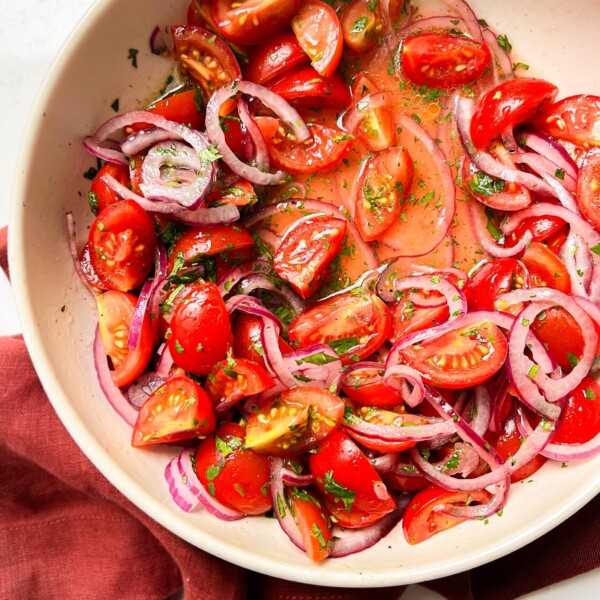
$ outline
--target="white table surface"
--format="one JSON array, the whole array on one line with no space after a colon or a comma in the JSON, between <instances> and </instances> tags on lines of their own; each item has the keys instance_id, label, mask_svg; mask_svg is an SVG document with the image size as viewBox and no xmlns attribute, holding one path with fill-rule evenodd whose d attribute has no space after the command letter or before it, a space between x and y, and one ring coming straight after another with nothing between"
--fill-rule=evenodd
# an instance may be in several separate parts
<instances>
[{"instance_id":1,"label":"white table surface","mask_svg":"<svg viewBox=\"0 0 600 600\"><path fill-rule=\"evenodd\" d=\"M0 228L9 222L10 202L17 163L19 142L36 97L48 68L72 29L93 2L89 0L0 0L0 95L0 134L3 141L0 165ZM589 573L525 596L528 600L562 600L566 598L592 599L596 597L600 588L600 568ZM16 309L5 277L0 273L0 335L19 333L20 327ZM436 600L443 597L418 585L412 585L403 596L401 600Z\"/></svg>"}]
</instances>

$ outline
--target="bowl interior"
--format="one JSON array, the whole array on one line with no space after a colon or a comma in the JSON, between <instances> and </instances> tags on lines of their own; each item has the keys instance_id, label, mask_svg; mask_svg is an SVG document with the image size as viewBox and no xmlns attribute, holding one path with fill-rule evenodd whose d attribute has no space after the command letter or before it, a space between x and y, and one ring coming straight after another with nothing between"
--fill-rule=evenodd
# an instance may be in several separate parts
<instances>
[{"instance_id":1,"label":"bowl interior","mask_svg":"<svg viewBox=\"0 0 600 600\"><path fill-rule=\"evenodd\" d=\"M95 303L81 285L73 269L67 243L65 212L71 210L76 218L80 242L85 239L91 220L86 197L89 184L81 175L96 162L82 148L81 139L114 113L110 106L118 97L121 111L142 107L163 85L172 68L171 61L150 54L147 41L155 24L184 23L187 2L171 0L102 0L95 5L72 36L49 75L31 120L22 152L10 227L11 271L26 341L47 394L70 433L99 470L141 509L177 535L217 556L251 569L284 578L316 584L353 587L397 585L431 579L471 568L514 550L556 526L600 491L600 458L562 468L560 464L548 464L530 480L514 486L502 517L466 523L413 548L408 546L398 528L376 547L352 556L315 565L291 544L274 520L255 518L224 524L202 510L186 515L172 502L163 479L164 466L173 452L169 447L135 451L130 445L130 431L102 397L96 380L91 351L95 325ZM600 93L600 80L589 80L589 59L600 54L600 41L594 29L600 18L600 1L580 2L521 0L472 0L473 8L499 33L507 34L516 51L517 60L531 65L527 75L544 77L559 85L562 96L581 92ZM131 48L139 49L136 69L127 57Z\"/></svg>"}]
</instances>

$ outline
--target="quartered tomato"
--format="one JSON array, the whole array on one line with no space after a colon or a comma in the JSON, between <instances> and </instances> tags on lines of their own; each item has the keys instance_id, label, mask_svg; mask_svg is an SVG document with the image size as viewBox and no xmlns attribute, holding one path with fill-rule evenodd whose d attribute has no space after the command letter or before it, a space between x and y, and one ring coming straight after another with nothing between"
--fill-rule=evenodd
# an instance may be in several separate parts
<instances>
[{"instance_id":1,"label":"quartered tomato","mask_svg":"<svg viewBox=\"0 0 600 600\"><path fill-rule=\"evenodd\" d=\"M218 428L215 435L207 438L198 446L195 456L195 471L201 483L219 502L228 507L250 515L263 514L272 508L271 495L269 491L270 475L267 457L257 454L246 446L245 441L246 430L240 425L232 422L226 422Z\"/></svg>"},{"instance_id":2,"label":"quartered tomato","mask_svg":"<svg viewBox=\"0 0 600 600\"><path fill-rule=\"evenodd\" d=\"M560 420L551 443L564 444L584 444L600 434L600 386L593 377L587 376L568 396Z\"/></svg>"},{"instance_id":3,"label":"quartered tomato","mask_svg":"<svg viewBox=\"0 0 600 600\"><path fill-rule=\"evenodd\" d=\"M246 447L251 448L258 452L275 455L295 455L314 448L340 426L344 415L344 402L336 395L324 388L305 385L287 390L266 401L259 402L257 410L248 417L247 428Z\"/></svg>"},{"instance_id":4,"label":"quartered tomato","mask_svg":"<svg viewBox=\"0 0 600 600\"><path fill-rule=\"evenodd\" d=\"M396 506L385 485L368 459L351 439L340 430L336 430L309 457L310 470L317 486L323 495L325 505L331 515L340 526L351 528L365 527L379 520L394 510Z\"/></svg>"},{"instance_id":5,"label":"quartered tomato","mask_svg":"<svg viewBox=\"0 0 600 600\"><path fill-rule=\"evenodd\" d=\"M171 378L151 395L141 408L133 431L132 446L142 446L161 443L168 443L205 436L213 432L216 426L216 416L210 399L201 387L193 380L184 376Z\"/></svg>"},{"instance_id":6,"label":"quartered tomato","mask_svg":"<svg viewBox=\"0 0 600 600\"><path fill-rule=\"evenodd\" d=\"M227 351L232 345L232 333L227 310L216 285L209 282L192 284L178 305L170 322L171 334L168 339L169 349L175 364L188 372L199 375L208 375L217 362L225 359Z\"/></svg>"},{"instance_id":7,"label":"quartered tomato","mask_svg":"<svg viewBox=\"0 0 600 600\"><path fill-rule=\"evenodd\" d=\"M555 138L568 141L581 147L600 146L600 97L591 95L575 95L563 99L553 104L546 105L535 122L535 127Z\"/></svg>"},{"instance_id":8,"label":"quartered tomato","mask_svg":"<svg viewBox=\"0 0 600 600\"><path fill-rule=\"evenodd\" d=\"M410 81L418 85L427 85L431 87L448 87L470 83L478 78L489 65L491 58L491 52L485 42L479 42L464 36L457 36L449 34L436 32L417 34L404 39L402 43L401 62L403 72Z\"/></svg>"},{"instance_id":9,"label":"quartered tomato","mask_svg":"<svg viewBox=\"0 0 600 600\"><path fill-rule=\"evenodd\" d=\"M113 176L122 186L129 187L130 183L129 167L112 163L107 163L97 173L92 182L90 191L88 195L90 206L96 215L101 212L108 206L121 200L121 197L108 187L102 179L103 176L108 175Z\"/></svg>"},{"instance_id":10,"label":"quartered tomato","mask_svg":"<svg viewBox=\"0 0 600 600\"><path fill-rule=\"evenodd\" d=\"M497 326L489 321L483 321L448 332L430 342L410 346L400 352L403 362L419 371L426 380L441 388L457 389L477 385L487 380L502 367L507 356L508 348L506 338Z\"/></svg>"},{"instance_id":11,"label":"quartered tomato","mask_svg":"<svg viewBox=\"0 0 600 600\"><path fill-rule=\"evenodd\" d=\"M550 287L569 294L571 289L570 275L564 263L545 244L538 242L532 242L525 251L522 258L522 261L529 272L531 283L531 287Z\"/></svg>"},{"instance_id":12,"label":"quartered tomato","mask_svg":"<svg viewBox=\"0 0 600 600\"><path fill-rule=\"evenodd\" d=\"M495 310L495 300L503 294L513 290L525 287L526 283L526 270L523 263L513 258L499 258L486 263L473 274L468 285L471 292L469 296L469 307L473 309L486 310Z\"/></svg>"},{"instance_id":13,"label":"quartered tomato","mask_svg":"<svg viewBox=\"0 0 600 600\"><path fill-rule=\"evenodd\" d=\"M144 282L152 269L157 242L152 219L135 201L125 200L107 206L97 217L91 225L88 241L90 252L90 263L104 286L115 290L128 291L134 289Z\"/></svg>"},{"instance_id":14,"label":"quartered tomato","mask_svg":"<svg viewBox=\"0 0 600 600\"><path fill-rule=\"evenodd\" d=\"M345 47L357 53L363 53L367 52L375 47L377 43L378 37L382 30L382 24L377 10L372 7L373 3L369 0L353 0L342 12L340 19Z\"/></svg>"},{"instance_id":15,"label":"quartered tomato","mask_svg":"<svg viewBox=\"0 0 600 600\"><path fill-rule=\"evenodd\" d=\"M402 520L404 537L409 544L413 545L423 542L438 532L446 530L460 523L465 519L456 517L439 512L439 508L444 505L463 506L480 503L488 503L492 497L490 493L484 490L467 493L449 491L435 485L431 485L416 494L407 507Z\"/></svg>"},{"instance_id":16,"label":"quartered tomato","mask_svg":"<svg viewBox=\"0 0 600 600\"><path fill-rule=\"evenodd\" d=\"M311 60L311 64L320 75L328 77L334 73L341 59L344 41L340 22L334 10L324 2L317 0L304 0L300 9L293 19L291 25L300 45Z\"/></svg>"},{"instance_id":17,"label":"quartered tomato","mask_svg":"<svg viewBox=\"0 0 600 600\"><path fill-rule=\"evenodd\" d=\"M302 0L243 0L239 1L225 0L213 0L213 18L222 35L227 39L241 45L254 45L262 42L288 25L302 5Z\"/></svg>"},{"instance_id":18,"label":"quartered tomato","mask_svg":"<svg viewBox=\"0 0 600 600\"><path fill-rule=\"evenodd\" d=\"M315 215L301 221L290 229L283 238L273 258L273 267L276 273L285 281L290 284L301 297L307 298L315 293L319 288L327 267L337 255L345 238L347 222L345 218L326 215Z\"/></svg>"},{"instance_id":19,"label":"quartered tomato","mask_svg":"<svg viewBox=\"0 0 600 600\"><path fill-rule=\"evenodd\" d=\"M438 306L426 307L416 306L413 300L406 295L391 307L392 320L392 324L390 340L394 343L408 334L435 326L448 320L449 316L448 305L444 303ZM427 298L433 297L428 295Z\"/></svg>"},{"instance_id":20,"label":"quartered tomato","mask_svg":"<svg viewBox=\"0 0 600 600\"><path fill-rule=\"evenodd\" d=\"M384 383L383 378L385 370L385 365L381 364L381 367L368 366L355 370L351 374L344 377L342 389L343 393L356 403L369 407L391 407L396 406L402 403L402 399L399 393L389 387Z\"/></svg>"},{"instance_id":21,"label":"quartered tomato","mask_svg":"<svg viewBox=\"0 0 600 600\"><path fill-rule=\"evenodd\" d=\"M531 233L533 242L543 242L557 255L567 237L567 230L566 223L563 219L550 215L539 217L531 217L524 219L514 231L505 237L505 246L510 247L514 247L523 236L527 230Z\"/></svg>"},{"instance_id":22,"label":"quartered tomato","mask_svg":"<svg viewBox=\"0 0 600 600\"><path fill-rule=\"evenodd\" d=\"M334 127L316 124L308 125L311 136L311 142L299 143L290 137L280 125L279 120L271 117L257 117L256 122L267 143L270 157L274 167L293 174L313 173L317 171L326 171L332 169L339 164L348 152L352 143L351 136L345 135L343 131Z\"/></svg>"},{"instance_id":23,"label":"quartered tomato","mask_svg":"<svg viewBox=\"0 0 600 600\"><path fill-rule=\"evenodd\" d=\"M329 344L338 354L345 365L362 360L377 350L387 338L391 324L391 315L385 303L375 294L367 290L356 290L337 295L320 302L299 314L289 326L288 335L291 344L305 348L320 343Z\"/></svg>"},{"instance_id":24,"label":"quartered tomato","mask_svg":"<svg viewBox=\"0 0 600 600\"><path fill-rule=\"evenodd\" d=\"M399 219L404 198L411 186L413 177L413 163L408 151L400 147L394 147L379 153L365 162L359 176L356 188L357 194L355 201L355 222L363 239L367 241L372 241L377 239L392 225Z\"/></svg>"},{"instance_id":25,"label":"quartered tomato","mask_svg":"<svg viewBox=\"0 0 600 600\"><path fill-rule=\"evenodd\" d=\"M286 30L264 41L261 45L251 48L249 63L244 69L246 79L258 84L263 84L274 79L298 66L306 64L310 62L308 55L304 52L295 35L292 31Z\"/></svg>"},{"instance_id":26,"label":"quartered tomato","mask_svg":"<svg viewBox=\"0 0 600 600\"><path fill-rule=\"evenodd\" d=\"M558 88L552 84L544 80L529 78L515 78L502 83L487 92L479 99L471 124L471 134L473 142L476 148L482 148L488 146L490 142L508 128L531 120L542 107L553 100L558 92Z\"/></svg>"},{"instance_id":27,"label":"quartered tomato","mask_svg":"<svg viewBox=\"0 0 600 600\"><path fill-rule=\"evenodd\" d=\"M577 203L583 215L596 229L600 229L600 149L594 148L585 155L580 169L577 186Z\"/></svg>"},{"instance_id":28,"label":"quartered tomato","mask_svg":"<svg viewBox=\"0 0 600 600\"><path fill-rule=\"evenodd\" d=\"M129 385L144 372L153 354L154 348L154 334L147 315L143 320L137 346L134 350L130 350L127 345L135 308L137 304L137 297L121 291L110 290L96 297L99 319L98 323L101 337L105 352L110 358L112 365L111 377L114 384L119 387Z\"/></svg>"}]
</instances>

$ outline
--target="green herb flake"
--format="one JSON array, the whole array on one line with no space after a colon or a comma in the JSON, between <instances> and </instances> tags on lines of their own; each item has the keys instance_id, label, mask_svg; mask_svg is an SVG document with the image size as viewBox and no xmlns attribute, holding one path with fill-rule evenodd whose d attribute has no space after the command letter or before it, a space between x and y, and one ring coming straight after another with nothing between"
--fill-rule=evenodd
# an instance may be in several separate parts
<instances>
[{"instance_id":1,"label":"green herb flake","mask_svg":"<svg viewBox=\"0 0 600 600\"><path fill-rule=\"evenodd\" d=\"M134 48L130 48L128 52L128 56L127 58L131 61L131 65L135 68L137 69L138 64L137 61L137 57L139 52L138 50Z\"/></svg>"},{"instance_id":2,"label":"green herb flake","mask_svg":"<svg viewBox=\"0 0 600 600\"><path fill-rule=\"evenodd\" d=\"M334 501L339 501L343 502L345 510L350 510L355 500L356 493L342 486L335 481L333 477L333 471L327 471L324 476L324 491L336 497Z\"/></svg>"},{"instance_id":3,"label":"green herb flake","mask_svg":"<svg viewBox=\"0 0 600 600\"><path fill-rule=\"evenodd\" d=\"M365 30L369 20L368 17L362 17L358 19L354 22L354 23L351 30L352 33L359 33L364 31Z\"/></svg>"},{"instance_id":4,"label":"green herb flake","mask_svg":"<svg viewBox=\"0 0 600 600\"><path fill-rule=\"evenodd\" d=\"M510 42L509 41L507 36L503 34L497 36L497 40L500 47L504 49L505 51L510 52L512 51L512 46Z\"/></svg>"},{"instance_id":5,"label":"green herb flake","mask_svg":"<svg viewBox=\"0 0 600 600\"><path fill-rule=\"evenodd\" d=\"M328 342L328 345L340 356L347 353L359 344L358 337L350 337L348 338L343 338L336 340L332 340Z\"/></svg>"},{"instance_id":6,"label":"green herb flake","mask_svg":"<svg viewBox=\"0 0 600 600\"><path fill-rule=\"evenodd\" d=\"M119 98L117 98L112 102L111 107L115 113L119 111Z\"/></svg>"},{"instance_id":7,"label":"green herb flake","mask_svg":"<svg viewBox=\"0 0 600 600\"><path fill-rule=\"evenodd\" d=\"M595 393L593 389L591 388L586 388L584 391L584 397L587 399L595 399Z\"/></svg>"},{"instance_id":8,"label":"green herb flake","mask_svg":"<svg viewBox=\"0 0 600 600\"><path fill-rule=\"evenodd\" d=\"M528 377L532 379L534 379L538 372L539 372L540 368L538 365L532 365L528 373Z\"/></svg>"},{"instance_id":9,"label":"green herb flake","mask_svg":"<svg viewBox=\"0 0 600 600\"><path fill-rule=\"evenodd\" d=\"M571 352L567 352L567 358L569 363L572 368L574 368L578 365L579 361L579 358L575 354Z\"/></svg>"}]
</instances>

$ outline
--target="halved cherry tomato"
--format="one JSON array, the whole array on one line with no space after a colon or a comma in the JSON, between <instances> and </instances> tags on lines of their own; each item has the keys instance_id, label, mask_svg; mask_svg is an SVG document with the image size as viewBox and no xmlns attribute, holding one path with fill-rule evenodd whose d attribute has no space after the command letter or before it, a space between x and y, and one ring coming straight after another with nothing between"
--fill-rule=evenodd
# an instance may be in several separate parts
<instances>
[{"instance_id":1,"label":"halved cherry tomato","mask_svg":"<svg viewBox=\"0 0 600 600\"><path fill-rule=\"evenodd\" d=\"M169 348L175 364L188 372L200 375L208 375L217 362L225 359L227 351L232 343L232 333L227 310L216 285L209 282L193 284L179 303L170 322L171 334L168 340Z\"/></svg>"},{"instance_id":2,"label":"halved cherry tomato","mask_svg":"<svg viewBox=\"0 0 600 600\"><path fill-rule=\"evenodd\" d=\"M307 298L312 295L318 290L327 267L337 255L345 238L347 222L345 218L325 215L319 215L305 219L291 228L284 236L273 258L273 267L276 273L285 281L289 283L300 296Z\"/></svg>"},{"instance_id":3,"label":"halved cherry tomato","mask_svg":"<svg viewBox=\"0 0 600 600\"><path fill-rule=\"evenodd\" d=\"M533 242L545 242L548 247L557 255L566 238L567 232L566 222L563 219L550 215L539 217L531 217L524 219L514 231L505 237L505 246L513 248L524 235L526 231L530 231Z\"/></svg>"},{"instance_id":4,"label":"halved cherry tomato","mask_svg":"<svg viewBox=\"0 0 600 600\"><path fill-rule=\"evenodd\" d=\"M124 200L107 206L96 218L91 226L88 241L90 252L90 263L104 286L113 289L128 291L137 287L144 282L152 269L157 242L152 219L134 200Z\"/></svg>"},{"instance_id":5,"label":"halved cherry tomato","mask_svg":"<svg viewBox=\"0 0 600 600\"><path fill-rule=\"evenodd\" d=\"M357 53L364 53L374 48L377 43L377 37L382 29L382 24L377 10L372 7L372 3L368 0L353 0L342 12L340 19L345 47Z\"/></svg>"},{"instance_id":6,"label":"halved cherry tomato","mask_svg":"<svg viewBox=\"0 0 600 600\"><path fill-rule=\"evenodd\" d=\"M584 444L600 433L600 385L592 377L588 376L568 395L559 424L551 443L564 444Z\"/></svg>"},{"instance_id":7,"label":"halved cherry tomato","mask_svg":"<svg viewBox=\"0 0 600 600\"><path fill-rule=\"evenodd\" d=\"M329 298L316 304L296 317L288 329L288 336L291 344L305 348L318 343L326 343L335 349L344 364L348 364L362 360L377 350L387 338L391 325L391 316L388 308L380 298L368 290L359 290L343 293Z\"/></svg>"},{"instance_id":8,"label":"halved cherry tomato","mask_svg":"<svg viewBox=\"0 0 600 600\"><path fill-rule=\"evenodd\" d=\"M323 494L325 505L336 522L343 527L354 528L365 527L379 520L394 510L396 506L385 485L368 459L351 439L339 429L328 436L325 440L309 458L310 470L313 475L316 485Z\"/></svg>"},{"instance_id":9,"label":"halved cherry tomato","mask_svg":"<svg viewBox=\"0 0 600 600\"><path fill-rule=\"evenodd\" d=\"M340 22L334 10L327 4L318 0L305 0L298 12L292 20L291 25L300 45L311 60L311 64L320 75L328 77L334 73L341 59L343 47L343 37Z\"/></svg>"},{"instance_id":10,"label":"halved cherry tomato","mask_svg":"<svg viewBox=\"0 0 600 600\"><path fill-rule=\"evenodd\" d=\"M600 145L600 97L591 95L575 95L563 99L553 104L545 106L536 120L535 127L555 138L568 141L579 146L587 147Z\"/></svg>"},{"instance_id":11,"label":"halved cherry tomato","mask_svg":"<svg viewBox=\"0 0 600 600\"><path fill-rule=\"evenodd\" d=\"M195 456L195 470L200 481L213 497L226 506L250 515L262 514L273 508L270 491L270 475L267 457L256 453L245 445L246 430L238 423L226 422L218 428L215 435L207 438L198 446Z\"/></svg>"},{"instance_id":12,"label":"halved cherry tomato","mask_svg":"<svg viewBox=\"0 0 600 600\"><path fill-rule=\"evenodd\" d=\"M97 291L102 291L108 289L101 281L91 264L90 259L89 243L86 243L79 257L80 266L83 273L89 284Z\"/></svg>"},{"instance_id":13,"label":"halved cherry tomato","mask_svg":"<svg viewBox=\"0 0 600 600\"><path fill-rule=\"evenodd\" d=\"M474 309L485 310L495 310L494 303L499 296L512 290L524 288L526 281L526 272L523 263L513 258L500 258L488 262L476 271L469 282L468 286L471 291L469 307Z\"/></svg>"},{"instance_id":14,"label":"halved cherry tomato","mask_svg":"<svg viewBox=\"0 0 600 600\"><path fill-rule=\"evenodd\" d=\"M438 532L446 530L461 523L464 519L445 514L436 509L443 505L467 506L467 504L486 503L491 500L491 494L485 490L470 492L452 492L437 486L431 485L416 494L406 509L402 520L404 537L409 544L413 545L423 542Z\"/></svg>"},{"instance_id":15,"label":"halved cherry tomato","mask_svg":"<svg viewBox=\"0 0 600 600\"><path fill-rule=\"evenodd\" d=\"M506 338L497 326L487 320L448 332L430 342L412 346L400 351L403 361L421 373L425 379L442 388L456 389L478 385L493 376L503 365L507 355L508 349Z\"/></svg>"},{"instance_id":16,"label":"halved cherry tomato","mask_svg":"<svg viewBox=\"0 0 600 600\"><path fill-rule=\"evenodd\" d=\"M206 390L215 406L224 401L232 402L264 391L273 387L275 382L261 365L252 361L241 358L234 358L230 356L225 360L217 363L209 375L206 382Z\"/></svg>"},{"instance_id":17,"label":"halved cherry tomato","mask_svg":"<svg viewBox=\"0 0 600 600\"><path fill-rule=\"evenodd\" d=\"M131 325L137 301L136 296L120 291L110 290L96 297L99 317L99 329L105 352L110 358L112 365L111 377L114 384L119 387L129 385L143 373L151 358L154 350L154 334L147 315L143 320L138 343L134 350L130 350L127 345Z\"/></svg>"},{"instance_id":18,"label":"halved cherry tomato","mask_svg":"<svg viewBox=\"0 0 600 600\"><path fill-rule=\"evenodd\" d=\"M355 201L355 222L363 239L367 241L372 241L377 239L392 225L399 219L403 201L412 184L413 174L413 165L412 160L407 150L401 147L393 147L379 153L365 162L361 171L356 188L357 194Z\"/></svg>"},{"instance_id":19,"label":"halved cherry tomato","mask_svg":"<svg viewBox=\"0 0 600 600\"><path fill-rule=\"evenodd\" d=\"M325 107L334 110L341 110L347 108L351 101L349 87L340 74L336 72L326 77L319 74L311 65L300 67L281 77L268 83L269 88L298 108L317 109Z\"/></svg>"},{"instance_id":20,"label":"halved cherry tomato","mask_svg":"<svg viewBox=\"0 0 600 600\"><path fill-rule=\"evenodd\" d=\"M600 229L600 149L594 148L586 154L580 168L577 186L577 203L583 215L596 229Z\"/></svg>"},{"instance_id":21,"label":"halved cherry tomato","mask_svg":"<svg viewBox=\"0 0 600 600\"><path fill-rule=\"evenodd\" d=\"M262 453L289 456L301 453L314 448L340 426L344 415L344 403L341 398L324 388L305 385L284 391L272 398L258 403L258 409L251 414L247 423L246 447Z\"/></svg>"},{"instance_id":22,"label":"halved cherry tomato","mask_svg":"<svg viewBox=\"0 0 600 600\"><path fill-rule=\"evenodd\" d=\"M478 102L471 124L471 134L473 142L476 148L488 146L490 142L510 126L514 126L531 120L542 107L553 100L558 92L558 88L552 84L544 80L529 78L516 78L502 83L485 93Z\"/></svg>"},{"instance_id":23,"label":"halved cherry tomato","mask_svg":"<svg viewBox=\"0 0 600 600\"><path fill-rule=\"evenodd\" d=\"M385 371L383 363L380 368L372 367L365 367L355 371L344 378L344 383L342 387L342 392L355 402L368 407L391 407L396 406L402 403L402 399L399 393L387 386L383 380L383 375Z\"/></svg>"},{"instance_id":24,"label":"halved cherry tomato","mask_svg":"<svg viewBox=\"0 0 600 600\"><path fill-rule=\"evenodd\" d=\"M254 45L262 42L288 25L301 6L303 0L243 0L239 1L227 0L213 0L213 18L222 35L227 39L242 45Z\"/></svg>"},{"instance_id":25,"label":"halved cherry tomato","mask_svg":"<svg viewBox=\"0 0 600 600\"><path fill-rule=\"evenodd\" d=\"M571 285L570 276L564 263L545 244L538 242L532 242L525 251L523 255L522 260L529 272L532 287L550 287L569 294L571 289Z\"/></svg>"},{"instance_id":26,"label":"halved cherry tomato","mask_svg":"<svg viewBox=\"0 0 600 600\"><path fill-rule=\"evenodd\" d=\"M443 33L435 32L417 34L407 38L402 42L401 61L403 72L410 81L418 85L427 85L433 87L448 87L470 83L478 78L489 65L491 58L490 50L485 42L478 42L470 38Z\"/></svg>"},{"instance_id":27,"label":"halved cherry tomato","mask_svg":"<svg viewBox=\"0 0 600 600\"><path fill-rule=\"evenodd\" d=\"M163 443L167 443L206 436L214 431L216 426L216 416L210 399L201 387L193 380L184 376L170 378L165 384L157 389L148 399L140 409L133 432L132 441L132 446L142 446Z\"/></svg>"},{"instance_id":28,"label":"halved cherry tomato","mask_svg":"<svg viewBox=\"0 0 600 600\"><path fill-rule=\"evenodd\" d=\"M120 196L106 185L101 179L105 175L109 175L115 178L118 182L126 187L129 187L130 181L129 169L125 166L112 163L107 163L101 168L93 179L88 197L91 207L96 215L103 211L106 207L121 200Z\"/></svg>"},{"instance_id":29,"label":"halved cherry tomato","mask_svg":"<svg viewBox=\"0 0 600 600\"><path fill-rule=\"evenodd\" d=\"M288 487L286 491L286 501L301 534L306 553L309 558L316 561L327 558L333 549L333 537L331 521L326 510L315 496L304 488Z\"/></svg>"},{"instance_id":30,"label":"halved cherry tomato","mask_svg":"<svg viewBox=\"0 0 600 600\"><path fill-rule=\"evenodd\" d=\"M269 153L273 166L292 174L312 173L318 171L326 171L332 169L339 164L348 152L352 143L351 138L335 127L316 124L309 125L309 129L312 139L310 143L299 143L281 131L278 119L267 117L258 117L256 121L267 143Z\"/></svg>"},{"instance_id":31,"label":"halved cherry tomato","mask_svg":"<svg viewBox=\"0 0 600 600\"><path fill-rule=\"evenodd\" d=\"M261 45L251 48L249 63L244 69L245 78L250 81L261 84L274 79L298 66L309 63L310 59L300 45L293 31L286 30L265 41Z\"/></svg>"}]
</instances>

